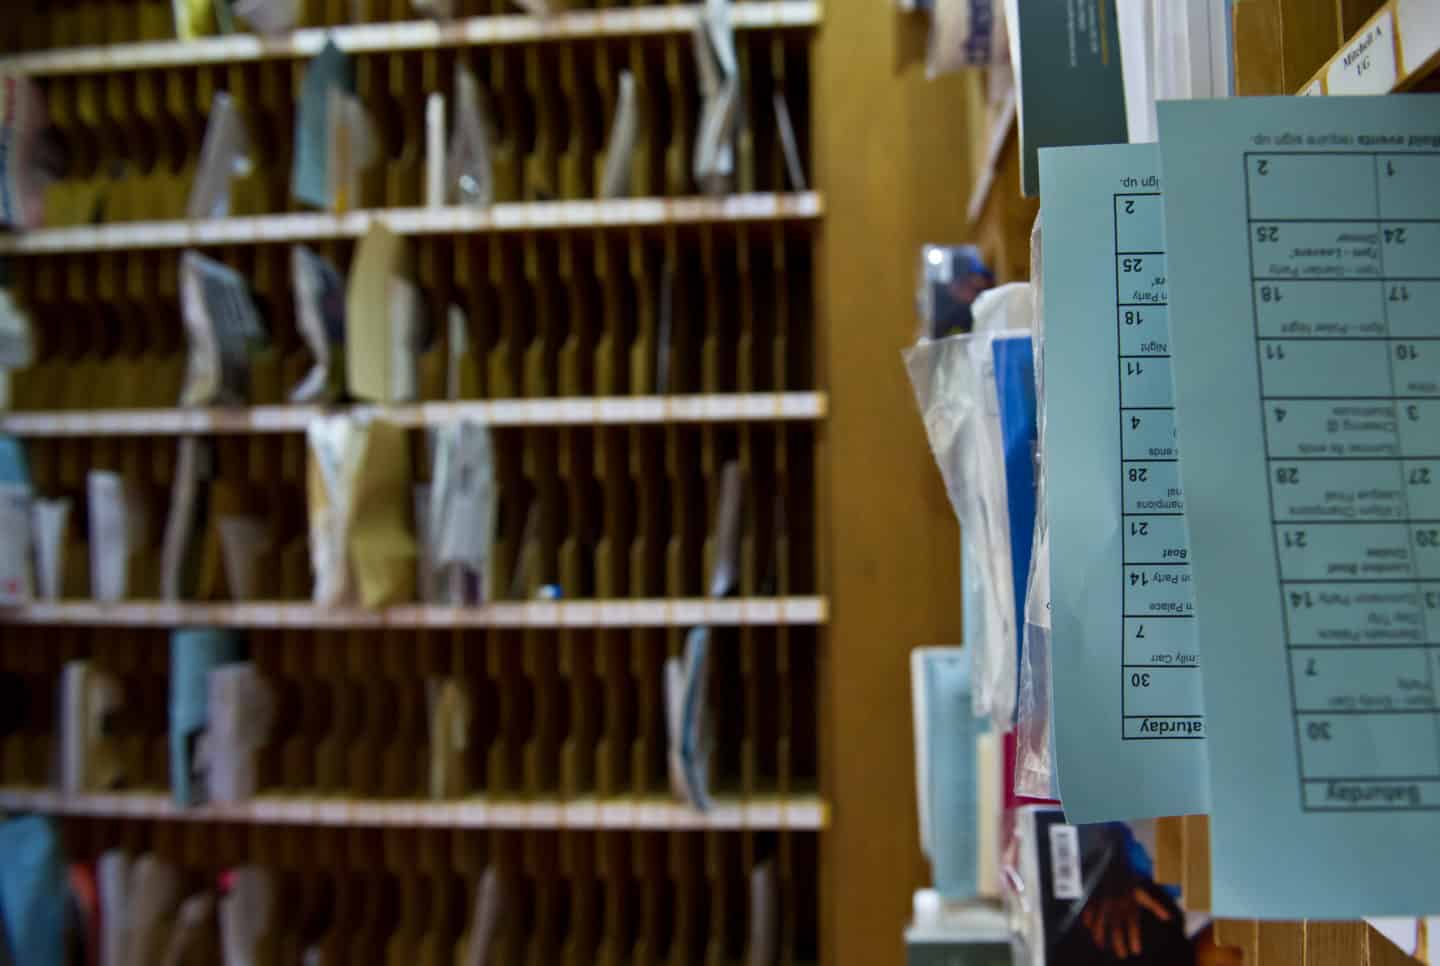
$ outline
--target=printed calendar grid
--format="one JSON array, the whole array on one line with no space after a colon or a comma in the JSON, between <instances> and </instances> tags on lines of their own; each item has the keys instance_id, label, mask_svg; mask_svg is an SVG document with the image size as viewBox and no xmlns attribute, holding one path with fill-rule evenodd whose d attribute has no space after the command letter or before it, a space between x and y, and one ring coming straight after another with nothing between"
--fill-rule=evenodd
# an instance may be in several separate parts
<instances>
[{"instance_id":1,"label":"printed calendar grid","mask_svg":"<svg viewBox=\"0 0 1440 966\"><path fill-rule=\"evenodd\" d=\"M1121 212L1134 213L1137 206L1153 206L1157 219L1162 196L1157 192L1121 192L1112 195L1112 223L1115 266L1115 311L1121 469L1120 516L1122 529L1120 670L1121 674L1121 738L1126 741L1195 740L1203 739L1203 714L1199 713L1198 679L1191 673L1200 666L1194 654L1193 635L1169 630L1193 623L1193 612L1169 613L1157 609L1170 603L1153 603L1149 609L1130 603L1130 591L1137 586L1147 587L1155 570L1189 576L1189 560L1161 560L1156 553L1132 552L1132 536L1138 544L1154 526L1183 520L1183 511L1136 510L1126 490L1127 483L1150 483L1149 475L1159 466L1173 467L1179 460L1173 455L1128 456L1126 434L1158 414L1174 415L1168 376L1168 325L1164 350L1127 351L1125 327L1141 328L1144 312L1168 311L1168 297L1135 301L1122 282L1122 275L1153 273L1151 258L1163 259L1166 253L1160 248L1131 245L1122 240ZM1146 365L1163 366L1163 399L1127 398L1126 375L1141 376ZM1132 641L1164 642L1166 648L1179 648L1168 663L1128 653ZM1131 693L1165 695L1157 702L1134 700Z\"/></svg>"},{"instance_id":2,"label":"printed calendar grid","mask_svg":"<svg viewBox=\"0 0 1440 966\"><path fill-rule=\"evenodd\" d=\"M1439 372L1440 310L1440 211L1417 211L1403 199L1407 181L1440 178L1440 154L1368 152L1249 152L1244 155L1252 312L1276 581L1280 590L1301 810L1384 812L1440 809L1440 705L1435 692L1440 643L1431 636L1432 612L1440 608L1440 494L1440 387L1428 373ZM1340 197L1306 188L1307 177L1355 182L1355 193ZM1314 217L1318 205L1336 217ZM1327 489L1314 489L1313 472Z\"/></svg>"}]
</instances>

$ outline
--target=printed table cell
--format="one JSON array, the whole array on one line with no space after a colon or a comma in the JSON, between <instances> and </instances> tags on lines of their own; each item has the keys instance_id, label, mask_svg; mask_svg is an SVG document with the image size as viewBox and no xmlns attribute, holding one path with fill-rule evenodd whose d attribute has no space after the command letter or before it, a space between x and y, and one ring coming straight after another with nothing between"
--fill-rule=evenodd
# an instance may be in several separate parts
<instances>
[{"instance_id":1,"label":"printed table cell","mask_svg":"<svg viewBox=\"0 0 1440 966\"><path fill-rule=\"evenodd\" d=\"M1157 193L1116 195L1114 201L1115 247L1117 252L1151 252L1164 250L1164 228L1163 197Z\"/></svg>"},{"instance_id":2,"label":"printed table cell","mask_svg":"<svg viewBox=\"0 0 1440 966\"><path fill-rule=\"evenodd\" d=\"M1440 342L1395 340L1388 347L1394 388L1393 393L1397 396L1440 396Z\"/></svg>"},{"instance_id":3,"label":"printed table cell","mask_svg":"<svg viewBox=\"0 0 1440 966\"><path fill-rule=\"evenodd\" d=\"M1278 549L1282 577L1287 580L1307 581L1408 579L1415 577L1415 563L1411 550L1410 528L1403 524L1353 524L1288 525L1282 524L1274 527L1275 544Z\"/></svg>"},{"instance_id":4,"label":"printed table cell","mask_svg":"<svg viewBox=\"0 0 1440 966\"><path fill-rule=\"evenodd\" d=\"M1290 645L1324 647L1358 645L1386 646L1425 643L1427 624L1423 593L1412 583L1337 584L1330 583L1291 583L1284 590L1285 619Z\"/></svg>"},{"instance_id":5,"label":"printed table cell","mask_svg":"<svg viewBox=\"0 0 1440 966\"><path fill-rule=\"evenodd\" d=\"M1188 568L1127 567L1123 569L1124 589L1124 615L1132 616L1194 615L1194 593L1192 576Z\"/></svg>"},{"instance_id":6,"label":"printed table cell","mask_svg":"<svg viewBox=\"0 0 1440 966\"><path fill-rule=\"evenodd\" d=\"M1407 222L1385 221L1380 226L1384 271L1388 278L1440 279L1440 260L1435 257L1440 247L1440 222Z\"/></svg>"},{"instance_id":7,"label":"printed table cell","mask_svg":"<svg viewBox=\"0 0 1440 966\"><path fill-rule=\"evenodd\" d=\"M1428 521L1418 524L1412 522L1410 529L1411 547L1414 559L1414 568L1417 576L1422 579L1433 580L1440 579L1440 522Z\"/></svg>"},{"instance_id":8,"label":"printed table cell","mask_svg":"<svg viewBox=\"0 0 1440 966\"><path fill-rule=\"evenodd\" d=\"M1137 304L1145 305L1162 304L1168 302L1166 275L1166 257L1162 254L1116 255L1117 302L1128 305Z\"/></svg>"},{"instance_id":9,"label":"printed table cell","mask_svg":"<svg viewBox=\"0 0 1440 966\"><path fill-rule=\"evenodd\" d=\"M1429 521L1440 520L1440 460L1405 460L1399 471L1404 482L1409 518L1413 521Z\"/></svg>"},{"instance_id":10,"label":"printed table cell","mask_svg":"<svg viewBox=\"0 0 1440 966\"><path fill-rule=\"evenodd\" d=\"M1165 668L1124 669L1124 712L1126 716L1141 714L1161 716L1186 715L1201 715L1204 709L1201 691L1202 677L1197 667L1173 667Z\"/></svg>"},{"instance_id":11,"label":"printed table cell","mask_svg":"<svg viewBox=\"0 0 1440 966\"><path fill-rule=\"evenodd\" d=\"M1151 358L1126 358L1118 360L1121 379L1120 384L1120 403L1122 412L1129 407L1151 408L1173 406L1173 387L1171 377L1171 365L1168 357Z\"/></svg>"},{"instance_id":12,"label":"printed table cell","mask_svg":"<svg viewBox=\"0 0 1440 966\"><path fill-rule=\"evenodd\" d=\"M1349 222L1251 222L1251 241L1252 274L1259 279L1354 279L1376 278L1381 275L1381 234L1375 223Z\"/></svg>"},{"instance_id":13,"label":"printed table cell","mask_svg":"<svg viewBox=\"0 0 1440 966\"><path fill-rule=\"evenodd\" d=\"M1184 513L1184 498L1179 476L1178 462L1156 462L1152 463L1131 463L1122 468L1122 500L1124 513Z\"/></svg>"},{"instance_id":14,"label":"printed table cell","mask_svg":"<svg viewBox=\"0 0 1440 966\"><path fill-rule=\"evenodd\" d=\"M1168 307L1164 305L1126 306L1117 308L1117 325L1120 335L1120 355L1147 355L1164 356L1170 354Z\"/></svg>"},{"instance_id":15,"label":"printed table cell","mask_svg":"<svg viewBox=\"0 0 1440 966\"><path fill-rule=\"evenodd\" d=\"M1408 458L1427 459L1440 459L1440 401L1417 400L1399 402L1396 408L1397 422L1403 456Z\"/></svg>"},{"instance_id":16,"label":"printed table cell","mask_svg":"<svg viewBox=\"0 0 1440 966\"><path fill-rule=\"evenodd\" d=\"M1417 218L1440 219L1440 154L1397 154L1376 156L1375 162L1379 199L1379 214L1381 218L1394 219Z\"/></svg>"},{"instance_id":17,"label":"printed table cell","mask_svg":"<svg viewBox=\"0 0 1440 966\"><path fill-rule=\"evenodd\" d=\"M1184 517L1128 517L1122 521L1124 562L1131 565L1184 564L1188 562L1188 537Z\"/></svg>"},{"instance_id":18,"label":"printed table cell","mask_svg":"<svg viewBox=\"0 0 1440 966\"><path fill-rule=\"evenodd\" d=\"M1258 219L1312 218L1361 219L1377 217L1374 195L1370 189L1376 179L1372 157L1356 155L1249 154L1246 159L1250 218Z\"/></svg>"},{"instance_id":19,"label":"printed table cell","mask_svg":"<svg viewBox=\"0 0 1440 966\"><path fill-rule=\"evenodd\" d=\"M1440 777L1440 755L1433 713L1334 714L1324 715L1297 714L1302 772L1305 779L1329 778L1347 780Z\"/></svg>"},{"instance_id":20,"label":"printed table cell","mask_svg":"<svg viewBox=\"0 0 1440 966\"><path fill-rule=\"evenodd\" d=\"M1440 807L1440 780L1403 782L1369 781L1308 781L1304 783L1305 806L1308 811L1333 811L1429 809Z\"/></svg>"},{"instance_id":21,"label":"printed table cell","mask_svg":"<svg viewBox=\"0 0 1440 966\"><path fill-rule=\"evenodd\" d=\"M1142 618L1123 619L1124 652L1122 661L1127 665L1170 667L1191 667L1199 665L1199 659L1195 623L1192 618Z\"/></svg>"},{"instance_id":22,"label":"printed table cell","mask_svg":"<svg viewBox=\"0 0 1440 966\"><path fill-rule=\"evenodd\" d=\"M1126 412L1122 421L1122 460L1153 460L1178 458L1177 440L1173 411L1160 410L1158 411Z\"/></svg>"},{"instance_id":23,"label":"printed table cell","mask_svg":"<svg viewBox=\"0 0 1440 966\"><path fill-rule=\"evenodd\" d=\"M1383 296L1388 326L1388 334L1393 338L1440 339L1440 282L1413 280L1400 281L1388 281L1383 284Z\"/></svg>"},{"instance_id":24,"label":"printed table cell","mask_svg":"<svg viewBox=\"0 0 1440 966\"><path fill-rule=\"evenodd\" d=\"M1205 736L1203 717L1178 715L1160 716L1148 716L1126 717L1123 722L1123 731L1125 739L1175 739L1180 738L1199 739Z\"/></svg>"},{"instance_id":25,"label":"printed table cell","mask_svg":"<svg viewBox=\"0 0 1440 966\"><path fill-rule=\"evenodd\" d=\"M1319 281L1299 283L1268 281L1254 283L1253 297L1258 337L1265 338L1383 338L1388 335L1384 299L1385 285L1379 281Z\"/></svg>"},{"instance_id":26,"label":"printed table cell","mask_svg":"<svg viewBox=\"0 0 1440 966\"><path fill-rule=\"evenodd\" d=\"M1269 468L1273 519L1277 522L1314 522L1364 520L1381 522L1402 521L1409 516L1401 467L1394 461L1335 460L1331 461L1271 461Z\"/></svg>"},{"instance_id":27,"label":"printed table cell","mask_svg":"<svg viewBox=\"0 0 1440 966\"><path fill-rule=\"evenodd\" d=\"M1412 649L1294 650L1290 651L1295 707L1299 712L1434 710L1435 692L1430 661L1425 648Z\"/></svg>"},{"instance_id":28,"label":"printed table cell","mask_svg":"<svg viewBox=\"0 0 1440 966\"><path fill-rule=\"evenodd\" d=\"M1323 400L1267 400L1264 404L1268 455L1273 459L1332 457L1357 458L1391 458L1400 456L1401 437L1396 404L1389 402L1335 402ZM1426 419L1427 426L1440 427L1440 408Z\"/></svg>"},{"instance_id":29,"label":"printed table cell","mask_svg":"<svg viewBox=\"0 0 1440 966\"><path fill-rule=\"evenodd\" d=\"M1370 342L1266 340L1257 345L1262 377L1262 394L1266 397L1378 397L1391 395L1390 346L1384 339Z\"/></svg>"}]
</instances>

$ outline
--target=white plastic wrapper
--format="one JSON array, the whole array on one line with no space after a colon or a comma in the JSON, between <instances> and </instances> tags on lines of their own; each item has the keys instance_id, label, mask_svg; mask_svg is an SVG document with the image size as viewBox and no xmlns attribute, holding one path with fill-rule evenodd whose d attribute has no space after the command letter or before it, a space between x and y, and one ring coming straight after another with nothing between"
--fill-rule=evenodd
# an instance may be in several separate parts
<instances>
[{"instance_id":1,"label":"white plastic wrapper","mask_svg":"<svg viewBox=\"0 0 1440 966\"><path fill-rule=\"evenodd\" d=\"M32 513L32 490L27 483L0 483L0 606L16 605L29 600L32 594L31 543Z\"/></svg>"},{"instance_id":2,"label":"white plastic wrapper","mask_svg":"<svg viewBox=\"0 0 1440 966\"><path fill-rule=\"evenodd\" d=\"M1044 329L1043 266L1041 256L1041 223L1038 216L1031 235L1032 282L1035 301L1033 337L1038 422L1036 515L1027 596L1016 721L1015 790L1019 796L1059 800L1059 792L1054 769L1054 737L1052 728L1050 628L1051 618L1050 552L1046 506L1046 466L1043 449L1044 429Z\"/></svg>"},{"instance_id":3,"label":"white plastic wrapper","mask_svg":"<svg viewBox=\"0 0 1440 966\"><path fill-rule=\"evenodd\" d=\"M312 569L314 573L314 600L318 605L336 606L350 599L353 583L348 558L349 524L354 454L359 448L354 437L362 431L356 418L345 416L331 416L313 420L307 427L307 442L310 454L327 497L322 507L311 501L309 535Z\"/></svg>"},{"instance_id":4,"label":"white plastic wrapper","mask_svg":"<svg viewBox=\"0 0 1440 966\"><path fill-rule=\"evenodd\" d=\"M346 293L345 280L331 262L305 246L295 246L292 250L292 268L298 328L315 359L315 364L305 378L290 394L291 402L311 402L339 394L332 378L337 371L336 356L343 350L346 332Z\"/></svg>"},{"instance_id":5,"label":"white plastic wrapper","mask_svg":"<svg viewBox=\"0 0 1440 966\"><path fill-rule=\"evenodd\" d=\"M251 663L231 663L212 669L208 675L208 726L199 750L205 768L207 800L213 803L232 803L252 799L258 790L258 754L269 738L275 712L275 696L270 685Z\"/></svg>"},{"instance_id":6,"label":"white plastic wrapper","mask_svg":"<svg viewBox=\"0 0 1440 966\"><path fill-rule=\"evenodd\" d=\"M300 11L300 0L234 0L234 13L246 22L258 33L265 35L273 35L285 33L294 30L298 23Z\"/></svg>"},{"instance_id":7,"label":"white plastic wrapper","mask_svg":"<svg viewBox=\"0 0 1440 966\"><path fill-rule=\"evenodd\" d=\"M629 195L631 170L638 127L635 80L631 71L623 71L620 76L619 90L614 118L607 143L600 194L601 198L617 198Z\"/></svg>"},{"instance_id":8,"label":"white plastic wrapper","mask_svg":"<svg viewBox=\"0 0 1440 966\"><path fill-rule=\"evenodd\" d=\"M219 900L219 923L223 966L249 966L260 961L260 944L272 928L276 913L274 891L271 874L267 869L257 866L244 866L230 870L229 892Z\"/></svg>"},{"instance_id":9,"label":"white plastic wrapper","mask_svg":"<svg viewBox=\"0 0 1440 966\"><path fill-rule=\"evenodd\" d=\"M362 172L379 159L378 139L374 125L358 96L336 87L330 87L326 93L326 133L328 149L326 174L326 196L333 211L349 211L361 205L360 182Z\"/></svg>"},{"instance_id":10,"label":"white plastic wrapper","mask_svg":"<svg viewBox=\"0 0 1440 966\"><path fill-rule=\"evenodd\" d=\"M187 342L187 368L181 401L184 406L244 403L249 395L250 352L264 342L264 328L244 277L228 267L193 250L182 255L180 286L181 303Z\"/></svg>"},{"instance_id":11,"label":"white plastic wrapper","mask_svg":"<svg viewBox=\"0 0 1440 966\"><path fill-rule=\"evenodd\" d=\"M60 167L51 144L44 135L48 120L43 94L31 79L19 73L0 73L0 186L0 224L17 229L39 228L43 220L45 191Z\"/></svg>"},{"instance_id":12,"label":"white plastic wrapper","mask_svg":"<svg viewBox=\"0 0 1440 966\"><path fill-rule=\"evenodd\" d=\"M231 182L235 177L244 176L251 168L248 137L239 111L230 95L224 92L218 92L214 95L196 176L187 207L187 217L193 219L224 218L231 214Z\"/></svg>"},{"instance_id":13,"label":"white plastic wrapper","mask_svg":"<svg viewBox=\"0 0 1440 966\"><path fill-rule=\"evenodd\" d=\"M53 500L37 499L32 506L32 527L37 585L40 598L51 602L62 597L65 553L71 507L71 501L67 498Z\"/></svg>"},{"instance_id":14,"label":"white plastic wrapper","mask_svg":"<svg viewBox=\"0 0 1440 966\"><path fill-rule=\"evenodd\" d=\"M988 714L1001 732L1010 730L1015 708L1018 639L1002 445L999 431L991 343L997 334L1028 329L1033 315L1032 293L1028 283L1013 283L983 293L974 303L975 333L934 340L922 339L903 355L929 441L961 529L965 550L966 610L979 606L982 613L966 620L968 625L979 629L983 637L965 644L976 647L973 685L976 714Z\"/></svg>"},{"instance_id":15,"label":"white plastic wrapper","mask_svg":"<svg viewBox=\"0 0 1440 966\"><path fill-rule=\"evenodd\" d=\"M119 474L109 471L91 470L87 478L87 487L92 598L100 602L115 602L127 597L129 560L134 548L138 547L146 528L146 507L138 495Z\"/></svg>"},{"instance_id":16,"label":"white plastic wrapper","mask_svg":"<svg viewBox=\"0 0 1440 966\"><path fill-rule=\"evenodd\" d=\"M488 426L475 420L463 420L437 427L434 434L434 460L425 530L431 566L444 596L443 602L455 605L475 605L486 599L498 506L498 494L493 443Z\"/></svg>"},{"instance_id":17,"label":"white plastic wrapper","mask_svg":"<svg viewBox=\"0 0 1440 966\"><path fill-rule=\"evenodd\" d=\"M733 29L728 0L707 0L693 35L694 49L700 81L699 86L702 101L691 170L698 186L708 194L722 194L729 190L735 167L735 139L739 122L740 84Z\"/></svg>"},{"instance_id":18,"label":"white plastic wrapper","mask_svg":"<svg viewBox=\"0 0 1440 966\"><path fill-rule=\"evenodd\" d=\"M489 206L494 201L494 185L492 147L494 136L484 94L472 70L463 64L457 64L455 76L455 103L447 165L447 181L452 203L482 206Z\"/></svg>"},{"instance_id":19,"label":"white plastic wrapper","mask_svg":"<svg viewBox=\"0 0 1440 966\"><path fill-rule=\"evenodd\" d=\"M503 905L502 900L501 881L494 865L487 865L484 869L476 888L469 925L459 966L487 966L492 943L497 933Z\"/></svg>"},{"instance_id":20,"label":"white plastic wrapper","mask_svg":"<svg viewBox=\"0 0 1440 966\"><path fill-rule=\"evenodd\" d=\"M932 0L931 23L926 60L927 77L932 78L963 69L990 65L1004 56L1005 42L999 23L1003 16L1001 5L995 0Z\"/></svg>"},{"instance_id":21,"label":"white plastic wrapper","mask_svg":"<svg viewBox=\"0 0 1440 966\"><path fill-rule=\"evenodd\" d=\"M702 625L689 629L683 656L668 658L664 670L664 702L669 746L667 760L671 785L676 796L702 812L710 808L709 773L715 739L708 699L709 660L712 636L710 627ZM712 537L714 557L708 590L711 598L724 598L734 591L738 577L738 553L742 492L742 479L739 464L732 461L723 467L721 490Z\"/></svg>"},{"instance_id":22,"label":"white plastic wrapper","mask_svg":"<svg viewBox=\"0 0 1440 966\"><path fill-rule=\"evenodd\" d=\"M29 317L13 299L8 289L0 289L0 369L11 370L26 368L34 362L34 345L33 330Z\"/></svg>"}]
</instances>

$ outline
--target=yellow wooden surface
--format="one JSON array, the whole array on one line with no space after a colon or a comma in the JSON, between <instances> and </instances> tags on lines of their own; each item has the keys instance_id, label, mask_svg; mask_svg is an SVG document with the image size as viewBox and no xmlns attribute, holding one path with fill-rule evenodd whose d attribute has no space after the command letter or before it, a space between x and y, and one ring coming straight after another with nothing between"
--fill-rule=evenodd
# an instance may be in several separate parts
<instances>
[{"instance_id":1,"label":"yellow wooden surface","mask_svg":"<svg viewBox=\"0 0 1440 966\"><path fill-rule=\"evenodd\" d=\"M1238 950L1244 962L1253 966L1257 959L1258 939L1258 924L1256 920L1216 919L1214 923L1214 938L1217 945Z\"/></svg>"},{"instance_id":2,"label":"yellow wooden surface","mask_svg":"<svg viewBox=\"0 0 1440 966\"><path fill-rule=\"evenodd\" d=\"M1176 817L1164 817L1156 821L1156 881L1168 885L1180 885L1183 881L1183 819Z\"/></svg>"},{"instance_id":3,"label":"yellow wooden surface","mask_svg":"<svg viewBox=\"0 0 1440 966\"><path fill-rule=\"evenodd\" d=\"M1271 921L1258 923L1258 953L1253 962L1247 960L1247 966L1258 966L1263 963L1278 964L1300 964L1304 962L1305 946L1305 931L1303 923Z\"/></svg>"},{"instance_id":4,"label":"yellow wooden surface","mask_svg":"<svg viewBox=\"0 0 1440 966\"><path fill-rule=\"evenodd\" d=\"M1235 76L1235 90L1238 95L1274 95L1288 93L1285 83L1282 58L1276 54L1281 47L1281 25L1280 12L1274 0L1236 0L1233 7L1232 30L1234 41L1233 57Z\"/></svg>"},{"instance_id":5,"label":"yellow wooden surface","mask_svg":"<svg viewBox=\"0 0 1440 966\"><path fill-rule=\"evenodd\" d=\"M1406 952L1393 944L1375 929L1367 925L1365 929L1365 966L1414 966L1418 961Z\"/></svg>"},{"instance_id":6,"label":"yellow wooden surface","mask_svg":"<svg viewBox=\"0 0 1440 966\"><path fill-rule=\"evenodd\" d=\"M1183 860L1184 864L1182 884L1184 902L1188 910L1195 912L1209 911L1211 903L1211 883L1208 816L1184 816L1183 823Z\"/></svg>"},{"instance_id":7,"label":"yellow wooden surface","mask_svg":"<svg viewBox=\"0 0 1440 966\"><path fill-rule=\"evenodd\" d=\"M1278 0L1283 44L1282 62L1285 92L1297 92L1336 51L1340 34L1338 12L1334 5L1326 0Z\"/></svg>"},{"instance_id":8,"label":"yellow wooden surface","mask_svg":"<svg viewBox=\"0 0 1440 966\"><path fill-rule=\"evenodd\" d=\"M973 226L973 237L1000 282L1025 280L1029 278L1031 229L1039 209L1039 198L1024 198L1019 195L1020 155L1017 128L1012 125L1004 141L1004 145L998 157L993 183L979 216Z\"/></svg>"},{"instance_id":9,"label":"yellow wooden surface","mask_svg":"<svg viewBox=\"0 0 1440 966\"><path fill-rule=\"evenodd\" d=\"M832 603L822 676L825 701L821 721L825 792L833 804L833 824L822 845L821 947L825 963L854 966L901 963L912 890L928 878L918 852L907 654L913 646L960 642L959 534L926 442L898 353L915 336L914 295L919 245L927 241L965 241L970 172L963 82L954 77L928 83L913 59L913 22L884 2L827 3L814 66L816 181L828 208L817 258L820 384L830 391L830 416L819 453L822 518L829 522L821 540L822 584Z\"/></svg>"},{"instance_id":10,"label":"yellow wooden surface","mask_svg":"<svg viewBox=\"0 0 1440 966\"><path fill-rule=\"evenodd\" d=\"M1365 926L1363 922L1326 922L1312 921L1306 923L1305 930L1306 934L1304 966L1341 966L1345 964L1363 964L1365 955Z\"/></svg>"}]
</instances>

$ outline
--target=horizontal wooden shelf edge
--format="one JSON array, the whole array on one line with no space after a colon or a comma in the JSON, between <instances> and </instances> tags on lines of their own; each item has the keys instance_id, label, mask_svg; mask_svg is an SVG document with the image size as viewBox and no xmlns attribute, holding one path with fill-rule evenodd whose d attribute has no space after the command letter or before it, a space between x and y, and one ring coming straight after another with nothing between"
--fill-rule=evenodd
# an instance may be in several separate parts
<instances>
[{"instance_id":1,"label":"horizontal wooden shelf edge","mask_svg":"<svg viewBox=\"0 0 1440 966\"><path fill-rule=\"evenodd\" d=\"M699 5L654 6L638 8L568 11L541 18L522 14L458 19L446 22L414 21L306 28L273 39L246 34L202 38L190 41L166 41L57 49L0 57L0 70L38 75L108 72L313 57L330 41L351 54L402 52L450 47L487 46L576 39L679 34L691 32L699 17ZM731 18L737 29L813 28L821 22L818 0L761 0L733 4Z\"/></svg>"},{"instance_id":2,"label":"horizontal wooden shelf edge","mask_svg":"<svg viewBox=\"0 0 1440 966\"><path fill-rule=\"evenodd\" d=\"M421 403L389 406L359 404L350 406L278 405L223 408L43 411L0 414L0 431L21 437L157 436L199 434L263 434L304 432L313 420L327 415L368 413L411 428L431 427L467 417L499 427L615 425L757 421L796 421L824 419L827 411L827 395L817 392L794 392L622 397L582 397Z\"/></svg>"},{"instance_id":3,"label":"horizontal wooden shelf edge","mask_svg":"<svg viewBox=\"0 0 1440 966\"><path fill-rule=\"evenodd\" d=\"M817 192L736 194L720 198L699 197L651 198L502 203L487 207L464 206L374 209L343 213L294 213L195 220L111 223L95 226L44 228L0 237L0 255L53 253L298 242L363 237L377 218L398 234L414 236L495 232L818 219L824 211L821 196Z\"/></svg>"},{"instance_id":4,"label":"horizontal wooden shelf edge","mask_svg":"<svg viewBox=\"0 0 1440 966\"><path fill-rule=\"evenodd\" d=\"M359 800L265 796L239 803L182 808L164 794L134 793L68 795L52 790L0 789L0 809L80 817L334 826L380 826L450 828L723 830L728 829L762 829L821 830L828 822L826 803L812 796L779 796L742 800L718 800L707 813L663 799L581 799L565 801L491 801L481 798L446 800Z\"/></svg>"},{"instance_id":5,"label":"horizontal wooden shelf edge","mask_svg":"<svg viewBox=\"0 0 1440 966\"><path fill-rule=\"evenodd\" d=\"M189 603L185 602L37 602L0 610L0 625L68 625L170 627L191 625L252 628L403 629L646 627L777 625L815 626L828 621L828 601L816 596L708 600L675 598L504 602L469 608L419 604L399 605L383 609L333 608L302 602Z\"/></svg>"}]
</instances>

